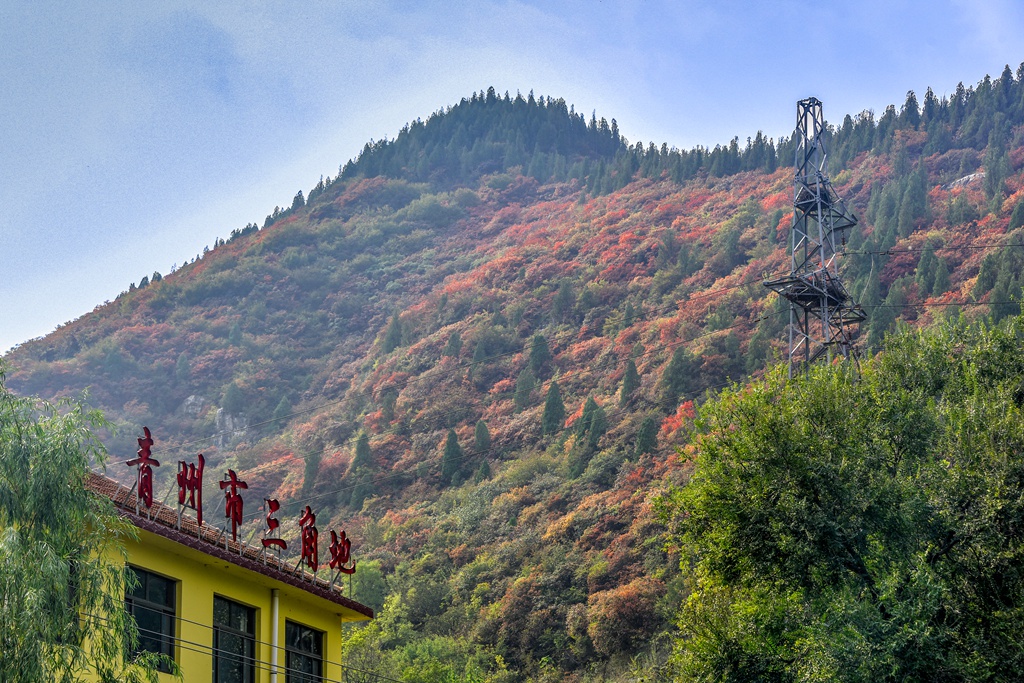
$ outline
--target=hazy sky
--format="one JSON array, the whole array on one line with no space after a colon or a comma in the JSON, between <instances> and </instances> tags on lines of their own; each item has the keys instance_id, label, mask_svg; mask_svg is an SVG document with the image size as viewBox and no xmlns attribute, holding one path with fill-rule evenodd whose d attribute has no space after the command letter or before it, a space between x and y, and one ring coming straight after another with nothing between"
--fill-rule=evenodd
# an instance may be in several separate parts
<instances>
[{"instance_id":1,"label":"hazy sky","mask_svg":"<svg viewBox=\"0 0 1024 683\"><path fill-rule=\"evenodd\" d=\"M266 214L331 175L369 140L394 136L403 125L486 88L561 97L580 111L616 119L626 138L686 148L753 136L759 129L773 137L792 133L796 100L813 95L823 100L828 119L904 102L907 90L932 87L940 96L1024 61L1024 9L1013 0L732 1L728 0L608 1L327 2L254 0L239 2L0 1L0 351L82 315L155 271L166 273L247 222L263 223Z\"/></svg>"}]
</instances>

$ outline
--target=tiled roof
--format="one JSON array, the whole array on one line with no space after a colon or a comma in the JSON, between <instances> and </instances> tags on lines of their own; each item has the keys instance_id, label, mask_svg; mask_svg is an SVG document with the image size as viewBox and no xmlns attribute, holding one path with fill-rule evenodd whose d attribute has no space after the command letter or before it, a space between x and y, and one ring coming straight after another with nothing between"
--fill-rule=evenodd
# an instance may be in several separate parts
<instances>
[{"instance_id":1,"label":"tiled roof","mask_svg":"<svg viewBox=\"0 0 1024 683\"><path fill-rule=\"evenodd\" d=\"M111 500L120 515L130 521L137 527L243 568L253 571L345 607L369 618L375 616L371 608L342 595L339 584L332 586L330 582L307 573L281 560L272 552L232 540L220 529L204 524L200 527L195 519L179 515L176 508L156 502L147 510L139 501L133 490L105 476L90 471L85 487Z\"/></svg>"}]
</instances>

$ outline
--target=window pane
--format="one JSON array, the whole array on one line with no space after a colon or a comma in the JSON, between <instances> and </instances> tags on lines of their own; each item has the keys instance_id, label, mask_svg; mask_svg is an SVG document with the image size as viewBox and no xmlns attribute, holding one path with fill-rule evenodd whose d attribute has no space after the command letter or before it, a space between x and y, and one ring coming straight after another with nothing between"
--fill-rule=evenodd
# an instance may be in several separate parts
<instances>
[{"instance_id":1,"label":"window pane","mask_svg":"<svg viewBox=\"0 0 1024 683\"><path fill-rule=\"evenodd\" d=\"M174 653L175 615L174 607L175 585L173 581L138 568L130 567L139 581L139 587L126 595L126 607L135 620L139 633L139 644L137 652L151 652L172 658ZM169 667L162 663L159 670L168 671Z\"/></svg>"},{"instance_id":2,"label":"window pane","mask_svg":"<svg viewBox=\"0 0 1024 683\"><path fill-rule=\"evenodd\" d=\"M252 683L255 679L255 610L224 598L215 597L214 608L214 659L213 663L214 683Z\"/></svg>"},{"instance_id":3,"label":"window pane","mask_svg":"<svg viewBox=\"0 0 1024 683\"><path fill-rule=\"evenodd\" d=\"M230 603L226 600L219 597L214 597L214 625L226 625L229 623Z\"/></svg>"},{"instance_id":4,"label":"window pane","mask_svg":"<svg viewBox=\"0 0 1024 683\"><path fill-rule=\"evenodd\" d=\"M322 633L311 628L290 622L286 622L286 645L287 649L286 666L288 670L286 679L288 683L319 683L322 679Z\"/></svg>"}]
</instances>

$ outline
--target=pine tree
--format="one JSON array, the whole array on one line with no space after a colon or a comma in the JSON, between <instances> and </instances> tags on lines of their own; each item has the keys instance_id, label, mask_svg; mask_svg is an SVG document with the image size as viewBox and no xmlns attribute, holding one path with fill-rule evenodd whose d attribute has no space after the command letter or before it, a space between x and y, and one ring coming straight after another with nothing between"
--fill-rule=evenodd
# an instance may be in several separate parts
<instances>
[{"instance_id":1,"label":"pine tree","mask_svg":"<svg viewBox=\"0 0 1024 683\"><path fill-rule=\"evenodd\" d=\"M517 413L529 405L536 385L536 379L531 369L528 365L519 375L517 379L513 399L514 407Z\"/></svg>"},{"instance_id":2,"label":"pine tree","mask_svg":"<svg viewBox=\"0 0 1024 683\"><path fill-rule=\"evenodd\" d=\"M462 345L462 340L460 335L456 332L452 332L448 339L446 345L442 351L442 356L449 357L458 357L461 351Z\"/></svg>"},{"instance_id":3,"label":"pine tree","mask_svg":"<svg viewBox=\"0 0 1024 683\"><path fill-rule=\"evenodd\" d=\"M575 425L575 431L578 437L585 439L587 444L591 449L596 448L599 441L607 429L607 418L603 409L591 395L586 401L580 418Z\"/></svg>"},{"instance_id":4,"label":"pine tree","mask_svg":"<svg viewBox=\"0 0 1024 683\"><path fill-rule=\"evenodd\" d=\"M175 376L178 381L182 383L188 382L191 376L191 370L189 358L186 352L181 352L178 357L175 367Z\"/></svg>"},{"instance_id":5,"label":"pine tree","mask_svg":"<svg viewBox=\"0 0 1024 683\"><path fill-rule=\"evenodd\" d=\"M242 333L240 324L237 320L231 328L229 332L228 339L229 344L236 347L241 345L242 341Z\"/></svg>"},{"instance_id":6,"label":"pine tree","mask_svg":"<svg viewBox=\"0 0 1024 683\"><path fill-rule=\"evenodd\" d=\"M532 338L529 356L529 366L535 378L542 379L546 379L550 371L550 366L552 358L546 339L543 335L537 334Z\"/></svg>"},{"instance_id":7,"label":"pine tree","mask_svg":"<svg viewBox=\"0 0 1024 683\"><path fill-rule=\"evenodd\" d=\"M242 413L245 407L245 400L241 390L233 380L226 387L221 403L221 408L227 413L233 415L238 415Z\"/></svg>"},{"instance_id":8,"label":"pine tree","mask_svg":"<svg viewBox=\"0 0 1024 683\"><path fill-rule=\"evenodd\" d=\"M490 449L491 445L491 437L486 423L482 420L478 420L475 426L474 433L474 451L479 454L484 453Z\"/></svg>"},{"instance_id":9,"label":"pine tree","mask_svg":"<svg viewBox=\"0 0 1024 683\"><path fill-rule=\"evenodd\" d=\"M684 346L680 345L675 350L661 377L658 400L660 407L669 413L677 408L679 398L683 395L692 392L696 386L694 375L696 371L696 362Z\"/></svg>"},{"instance_id":10,"label":"pine tree","mask_svg":"<svg viewBox=\"0 0 1024 683\"><path fill-rule=\"evenodd\" d=\"M485 459L480 465L473 477L474 483L479 483L488 479L491 477L491 469L487 461Z\"/></svg>"},{"instance_id":11,"label":"pine tree","mask_svg":"<svg viewBox=\"0 0 1024 683\"><path fill-rule=\"evenodd\" d=\"M1011 231L1024 226L1024 200L1019 200L1015 206L1011 214L1008 229Z\"/></svg>"},{"instance_id":12,"label":"pine tree","mask_svg":"<svg viewBox=\"0 0 1024 683\"><path fill-rule=\"evenodd\" d=\"M458 442L457 436L454 429L449 429L447 435L442 458L441 474L442 480L446 483L455 483L462 467L463 453L462 449Z\"/></svg>"},{"instance_id":13,"label":"pine tree","mask_svg":"<svg viewBox=\"0 0 1024 683\"><path fill-rule=\"evenodd\" d=\"M640 385L640 378L634 361L631 357L627 362L624 373L619 398L619 403L620 407L626 406L631 399L634 393Z\"/></svg>"},{"instance_id":14,"label":"pine tree","mask_svg":"<svg viewBox=\"0 0 1024 683\"><path fill-rule=\"evenodd\" d=\"M402 338L402 327L397 311L393 315L386 330L382 344L382 352L386 354L392 352L400 345Z\"/></svg>"},{"instance_id":15,"label":"pine tree","mask_svg":"<svg viewBox=\"0 0 1024 683\"><path fill-rule=\"evenodd\" d=\"M569 320L572 313L574 298L571 284L568 279L563 279L560 284L552 303L552 316L556 321L565 322Z\"/></svg>"},{"instance_id":16,"label":"pine tree","mask_svg":"<svg viewBox=\"0 0 1024 683\"><path fill-rule=\"evenodd\" d=\"M931 290L932 296L940 296L950 289L950 276L946 260L942 258L938 258Z\"/></svg>"},{"instance_id":17,"label":"pine tree","mask_svg":"<svg viewBox=\"0 0 1024 683\"><path fill-rule=\"evenodd\" d=\"M292 407L286 396L282 396L274 410L271 417L271 421L281 427L283 422L291 415Z\"/></svg>"},{"instance_id":18,"label":"pine tree","mask_svg":"<svg viewBox=\"0 0 1024 683\"><path fill-rule=\"evenodd\" d=\"M545 435L552 435L558 433L562 429L565 418L565 410L557 381L553 381L550 386L546 396L544 410L542 417L542 430Z\"/></svg>"},{"instance_id":19,"label":"pine tree","mask_svg":"<svg viewBox=\"0 0 1024 683\"><path fill-rule=\"evenodd\" d=\"M645 454L653 452L657 445L657 436L658 424L653 416L649 415L643 419L637 432L634 451L634 456L639 457Z\"/></svg>"},{"instance_id":20,"label":"pine tree","mask_svg":"<svg viewBox=\"0 0 1024 683\"><path fill-rule=\"evenodd\" d=\"M355 452L350 468L353 471L359 468L369 468L372 464L372 454L368 434L364 431L362 431L356 441Z\"/></svg>"}]
</instances>

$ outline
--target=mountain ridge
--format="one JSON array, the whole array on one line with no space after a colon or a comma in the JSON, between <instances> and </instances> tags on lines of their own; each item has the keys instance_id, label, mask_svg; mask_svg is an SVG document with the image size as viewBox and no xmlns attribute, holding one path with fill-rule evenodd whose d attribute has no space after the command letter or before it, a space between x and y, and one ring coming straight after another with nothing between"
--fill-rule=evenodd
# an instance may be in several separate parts
<instances>
[{"instance_id":1,"label":"mountain ridge","mask_svg":"<svg viewBox=\"0 0 1024 683\"><path fill-rule=\"evenodd\" d=\"M351 656L397 667L425 647L449 654L421 657L475 665L494 680L543 679L544 659L565 675L593 675L609 662L620 673L639 649L661 658L659 634L667 633L686 583L673 556L664 554L651 501L667 482L684 482L689 469L677 453L706 393L758 372L782 353L785 310L760 283L764 273L786 272L793 176L783 164L770 172L753 144L692 153L621 144L603 171L559 177L554 156L509 167L447 163L444 174L420 176L403 160L417 156L396 142L372 145L337 178L259 227L251 224L174 274L154 278L47 337L10 352L10 387L51 398L86 389L121 429L106 442L114 454L131 453L137 430L148 424L164 453L186 458L203 449L211 469L232 466L249 482L251 495L316 502L323 519L349 528L363 557L356 596L383 610L380 624L357 638ZM874 315L857 340L869 352L900 318L921 325L959 307L970 317L1010 315L1021 272L1019 251L980 246L1020 241L1024 207L1024 84L1011 78L986 79L955 105L928 98L915 117L916 97L879 117L846 117L830 138L833 183L863 220L852 233L841 271L855 297ZM247 417L246 435L217 440L217 413ZM516 105L496 96L471 99L460 114ZM411 175L364 177L398 159ZM700 157L694 176L676 180L672 171ZM981 171L986 175L961 187L945 188L949 181ZM399 139L433 135L430 120ZM606 135L595 116L596 140L613 140L611 124ZM477 448L481 422L490 445Z\"/></svg>"}]
</instances>

